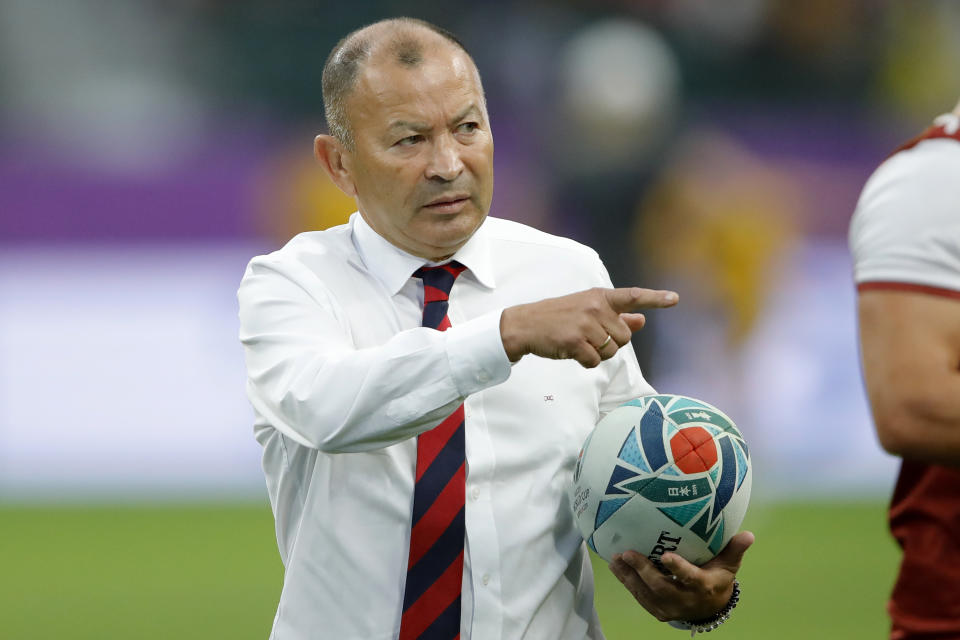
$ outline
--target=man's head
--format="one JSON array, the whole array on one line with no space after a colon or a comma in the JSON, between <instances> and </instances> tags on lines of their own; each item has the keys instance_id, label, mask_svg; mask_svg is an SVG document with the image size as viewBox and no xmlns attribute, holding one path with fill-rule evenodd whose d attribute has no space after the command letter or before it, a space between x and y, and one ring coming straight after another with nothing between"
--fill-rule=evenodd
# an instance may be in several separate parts
<instances>
[{"instance_id":1,"label":"man's head","mask_svg":"<svg viewBox=\"0 0 960 640\"><path fill-rule=\"evenodd\" d=\"M315 154L335 184L357 201L361 215L383 237L409 253L434 260L450 256L465 243L483 221L491 204L493 181L493 143L480 78L472 59L453 36L425 22L402 18L379 22L347 35L331 52L323 72L324 103L331 134L316 136Z\"/></svg>"}]
</instances>

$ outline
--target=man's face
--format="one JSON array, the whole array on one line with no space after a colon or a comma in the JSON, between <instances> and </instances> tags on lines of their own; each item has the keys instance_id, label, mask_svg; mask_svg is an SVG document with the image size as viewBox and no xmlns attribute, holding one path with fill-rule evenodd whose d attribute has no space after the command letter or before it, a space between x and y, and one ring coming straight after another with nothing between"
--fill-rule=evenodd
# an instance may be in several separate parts
<instances>
[{"instance_id":1,"label":"man's face","mask_svg":"<svg viewBox=\"0 0 960 640\"><path fill-rule=\"evenodd\" d=\"M478 76L470 59L460 49L439 45L425 49L423 62L409 69L385 57L374 58L365 65L347 104L356 148L345 152L343 161L353 183L360 212L373 229L395 245L412 254L430 259L446 258L460 248L479 226L489 211L493 186L493 142Z\"/></svg>"}]
</instances>

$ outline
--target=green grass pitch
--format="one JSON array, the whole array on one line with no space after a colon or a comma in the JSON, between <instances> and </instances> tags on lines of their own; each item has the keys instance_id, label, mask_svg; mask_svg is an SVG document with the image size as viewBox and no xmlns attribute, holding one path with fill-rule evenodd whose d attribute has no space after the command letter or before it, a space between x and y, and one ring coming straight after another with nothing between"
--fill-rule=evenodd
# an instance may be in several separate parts
<instances>
[{"instance_id":1,"label":"green grass pitch","mask_svg":"<svg viewBox=\"0 0 960 640\"><path fill-rule=\"evenodd\" d=\"M274 540L272 515L266 505L218 504L181 506L151 504L118 506L0 506L0 637L11 640L208 639L267 639L280 591L282 571ZM895 574L898 554L885 528L884 503L753 504L745 525L758 535L741 572L744 596L732 619L712 636L736 639L883 638L888 633L884 605ZM611 575L602 560L595 558L598 606L608 640L644 640L689 637L650 618Z\"/></svg>"}]
</instances>

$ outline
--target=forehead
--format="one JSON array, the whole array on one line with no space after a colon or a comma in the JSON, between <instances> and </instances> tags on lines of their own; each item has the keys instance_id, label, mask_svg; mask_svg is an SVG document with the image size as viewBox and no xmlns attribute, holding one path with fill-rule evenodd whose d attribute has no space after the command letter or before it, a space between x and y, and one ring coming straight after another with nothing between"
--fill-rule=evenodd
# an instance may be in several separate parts
<instances>
[{"instance_id":1,"label":"forehead","mask_svg":"<svg viewBox=\"0 0 960 640\"><path fill-rule=\"evenodd\" d=\"M482 104L482 90L476 69L469 57L462 51L453 47L426 47L421 62L413 66L407 66L384 54L375 55L364 65L348 103L355 127L386 125L394 118L409 119L413 117L421 119L449 116L473 101L479 108Z\"/></svg>"}]
</instances>

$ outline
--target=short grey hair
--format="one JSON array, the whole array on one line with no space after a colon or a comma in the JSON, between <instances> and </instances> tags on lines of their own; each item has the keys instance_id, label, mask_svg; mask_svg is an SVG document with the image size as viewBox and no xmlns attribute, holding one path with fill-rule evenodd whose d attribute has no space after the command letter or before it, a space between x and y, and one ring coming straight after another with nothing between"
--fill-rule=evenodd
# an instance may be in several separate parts
<instances>
[{"instance_id":1,"label":"short grey hair","mask_svg":"<svg viewBox=\"0 0 960 640\"><path fill-rule=\"evenodd\" d=\"M443 28L423 20L405 17L382 20L353 31L338 42L328 56L322 72L322 89L325 117L330 133L349 149L353 149L354 142L345 103L355 85L363 65L369 58L374 46L381 43L373 34L381 27L387 31L389 53L396 62L406 67L415 67L423 62L425 44L418 29L426 29L437 34L472 58L462 43L455 35Z\"/></svg>"}]
</instances>

